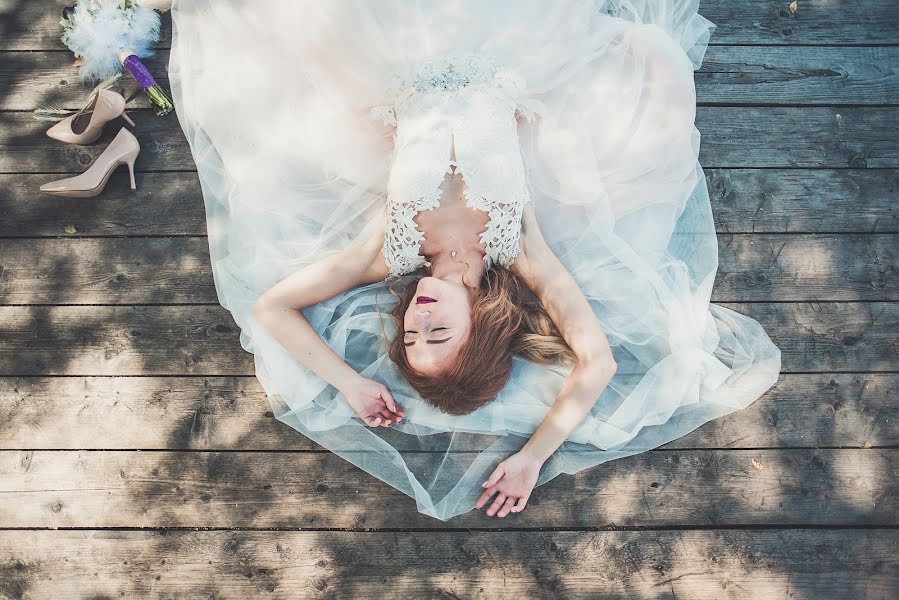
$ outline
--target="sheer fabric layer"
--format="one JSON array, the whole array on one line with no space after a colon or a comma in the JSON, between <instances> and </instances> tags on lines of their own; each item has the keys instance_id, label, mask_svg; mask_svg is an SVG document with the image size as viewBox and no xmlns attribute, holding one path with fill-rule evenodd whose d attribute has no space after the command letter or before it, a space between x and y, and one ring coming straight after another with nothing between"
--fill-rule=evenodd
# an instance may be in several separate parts
<instances>
[{"instance_id":1,"label":"sheer fabric layer","mask_svg":"<svg viewBox=\"0 0 899 600\"><path fill-rule=\"evenodd\" d=\"M396 430L366 428L339 393L293 359L252 317L252 304L263 291L291 272L370 235L385 207L397 132L390 120L372 119L371 109L391 105L391 81L429 58L456 52L491 55L521 76L515 102L519 151L530 197L547 241L580 285L609 336L620 369L587 418L545 465L538 483L664 444L715 418L747 406L777 380L781 354L755 320L709 302L717 264L717 247L708 193L698 157L693 71L701 62L713 25L696 13L698 2L649 0L607 2L523 0L514 2L334 1L263 0L223 2L176 0L173 10L174 35L169 71L177 113L197 164L206 209L212 267L219 298L241 329L241 347L254 354L257 375L279 420L415 499L419 512L444 520L471 509L494 465L521 446L549 409L567 374L566 368L538 366L516 358L511 380L494 402L464 417L447 416L422 402L387 358L385 338L396 334L387 314L395 301L384 281L360 287L302 311L320 336L362 375L386 383L409 416Z\"/></svg>"}]
</instances>

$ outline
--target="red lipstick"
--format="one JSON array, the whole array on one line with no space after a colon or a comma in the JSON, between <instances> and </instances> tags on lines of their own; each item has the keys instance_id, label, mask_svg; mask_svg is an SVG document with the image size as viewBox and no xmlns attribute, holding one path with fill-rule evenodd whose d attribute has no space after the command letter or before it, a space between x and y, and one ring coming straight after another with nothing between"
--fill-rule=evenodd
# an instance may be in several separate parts
<instances>
[{"instance_id":1,"label":"red lipstick","mask_svg":"<svg viewBox=\"0 0 899 600\"><path fill-rule=\"evenodd\" d=\"M427 303L438 302L434 299L426 296L417 296L416 299L416 304L422 304Z\"/></svg>"}]
</instances>

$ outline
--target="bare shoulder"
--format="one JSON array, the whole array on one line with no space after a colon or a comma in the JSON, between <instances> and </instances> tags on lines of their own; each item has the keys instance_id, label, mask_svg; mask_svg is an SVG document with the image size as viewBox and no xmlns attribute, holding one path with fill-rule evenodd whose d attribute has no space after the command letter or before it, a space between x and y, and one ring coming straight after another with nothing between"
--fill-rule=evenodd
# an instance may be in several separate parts
<instances>
[{"instance_id":1,"label":"bare shoulder","mask_svg":"<svg viewBox=\"0 0 899 600\"><path fill-rule=\"evenodd\" d=\"M510 269L518 275L533 288L533 283L539 274L540 264L545 258L546 252L550 252L537 221L532 202L527 202L524 206L521 222L521 229L519 243L519 252Z\"/></svg>"},{"instance_id":2,"label":"bare shoulder","mask_svg":"<svg viewBox=\"0 0 899 600\"><path fill-rule=\"evenodd\" d=\"M380 248L379 248L369 254L369 263L364 278L366 283L371 283L377 281L381 281L387 278L389 274L389 270Z\"/></svg>"},{"instance_id":3,"label":"bare shoulder","mask_svg":"<svg viewBox=\"0 0 899 600\"><path fill-rule=\"evenodd\" d=\"M378 227L373 228L373 233L366 239L362 243L359 248L363 255L366 266L364 274L365 281L368 283L385 279L390 274L383 254L383 250L385 242L386 226L386 210L380 213Z\"/></svg>"}]
</instances>

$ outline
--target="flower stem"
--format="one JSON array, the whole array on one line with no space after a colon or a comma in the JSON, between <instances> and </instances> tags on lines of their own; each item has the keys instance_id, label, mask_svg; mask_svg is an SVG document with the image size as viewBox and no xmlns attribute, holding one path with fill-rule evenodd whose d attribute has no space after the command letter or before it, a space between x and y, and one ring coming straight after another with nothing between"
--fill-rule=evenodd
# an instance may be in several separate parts
<instances>
[{"instance_id":1,"label":"flower stem","mask_svg":"<svg viewBox=\"0 0 899 600\"><path fill-rule=\"evenodd\" d=\"M172 111L174 107L172 101L162 87L160 87L137 55L133 54L128 54L122 61L124 68L131 74L147 95L151 105L154 109L157 116L162 116ZM126 53L127 51L120 54L121 55Z\"/></svg>"}]
</instances>

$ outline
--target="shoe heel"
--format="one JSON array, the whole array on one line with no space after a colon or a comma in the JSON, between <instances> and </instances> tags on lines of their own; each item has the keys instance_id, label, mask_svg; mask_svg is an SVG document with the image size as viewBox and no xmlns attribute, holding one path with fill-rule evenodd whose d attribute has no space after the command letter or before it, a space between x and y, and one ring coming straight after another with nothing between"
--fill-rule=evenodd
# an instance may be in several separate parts
<instances>
[{"instance_id":1,"label":"shoe heel","mask_svg":"<svg viewBox=\"0 0 899 600\"><path fill-rule=\"evenodd\" d=\"M131 190L136 190L136 183L134 171L134 164L136 156L131 158L125 160L129 170Z\"/></svg>"},{"instance_id":2,"label":"shoe heel","mask_svg":"<svg viewBox=\"0 0 899 600\"><path fill-rule=\"evenodd\" d=\"M130 177L131 190L136 190L136 181L134 171L134 166L136 159L140 152L140 147L136 146L127 152L121 159L119 164L126 164L128 168ZM128 131L123 129L126 135L133 137Z\"/></svg>"},{"instance_id":3,"label":"shoe heel","mask_svg":"<svg viewBox=\"0 0 899 600\"><path fill-rule=\"evenodd\" d=\"M78 197L90 197L95 196L102 192L113 172L123 164L127 165L129 170L131 190L136 190L136 181L134 171L134 166L136 159L140 152L139 142L127 128L122 127L114 139L86 171L79 175L65 179L47 183L41 186L41 191L56 195Z\"/></svg>"},{"instance_id":4,"label":"shoe heel","mask_svg":"<svg viewBox=\"0 0 899 600\"><path fill-rule=\"evenodd\" d=\"M128 115L124 110L121 116L131 127L135 127L135 123Z\"/></svg>"}]
</instances>

